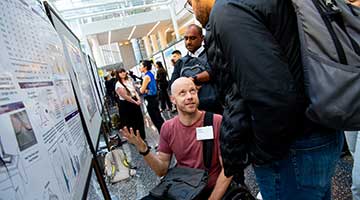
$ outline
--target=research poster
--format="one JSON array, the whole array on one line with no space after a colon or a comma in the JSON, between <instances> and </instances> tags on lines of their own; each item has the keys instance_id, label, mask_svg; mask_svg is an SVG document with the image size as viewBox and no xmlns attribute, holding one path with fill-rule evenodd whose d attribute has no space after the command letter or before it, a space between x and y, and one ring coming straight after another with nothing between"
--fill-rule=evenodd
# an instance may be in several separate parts
<instances>
[{"instance_id":1,"label":"research poster","mask_svg":"<svg viewBox=\"0 0 360 200\"><path fill-rule=\"evenodd\" d=\"M0 0L0 125L0 199L8 200L73 199L81 199L83 194L92 158L84 133L64 56L62 42L46 16L38 0Z\"/></svg>"}]
</instances>

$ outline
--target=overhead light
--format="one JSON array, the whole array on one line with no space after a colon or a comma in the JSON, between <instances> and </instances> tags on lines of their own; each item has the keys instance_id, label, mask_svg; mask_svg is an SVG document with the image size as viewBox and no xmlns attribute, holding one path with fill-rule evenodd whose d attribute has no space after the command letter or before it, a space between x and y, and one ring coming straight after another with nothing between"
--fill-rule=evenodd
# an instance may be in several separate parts
<instances>
[{"instance_id":1,"label":"overhead light","mask_svg":"<svg viewBox=\"0 0 360 200\"><path fill-rule=\"evenodd\" d=\"M128 45L130 43L127 41L123 44Z\"/></svg>"},{"instance_id":2,"label":"overhead light","mask_svg":"<svg viewBox=\"0 0 360 200\"><path fill-rule=\"evenodd\" d=\"M110 46L111 42L111 31L109 31L108 34L108 43Z\"/></svg>"},{"instance_id":3,"label":"overhead light","mask_svg":"<svg viewBox=\"0 0 360 200\"><path fill-rule=\"evenodd\" d=\"M128 38L129 41L133 35L134 32L136 28L136 26L134 26Z\"/></svg>"},{"instance_id":4,"label":"overhead light","mask_svg":"<svg viewBox=\"0 0 360 200\"><path fill-rule=\"evenodd\" d=\"M166 33L170 31L170 27L166 29L165 32Z\"/></svg>"},{"instance_id":5,"label":"overhead light","mask_svg":"<svg viewBox=\"0 0 360 200\"><path fill-rule=\"evenodd\" d=\"M158 21L148 33L147 36L149 36L155 29L160 23L160 21Z\"/></svg>"},{"instance_id":6,"label":"overhead light","mask_svg":"<svg viewBox=\"0 0 360 200\"><path fill-rule=\"evenodd\" d=\"M120 41L119 46L123 46L123 42L122 44Z\"/></svg>"}]
</instances>

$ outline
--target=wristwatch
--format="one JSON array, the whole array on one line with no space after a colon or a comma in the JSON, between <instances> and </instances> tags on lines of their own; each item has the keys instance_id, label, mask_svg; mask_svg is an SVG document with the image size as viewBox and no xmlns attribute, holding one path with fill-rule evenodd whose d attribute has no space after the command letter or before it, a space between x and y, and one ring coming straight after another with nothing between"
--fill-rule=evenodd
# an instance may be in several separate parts
<instances>
[{"instance_id":1,"label":"wristwatch","mask_svg":"<svg viewBox=\"0 0 360 200\"><path fill-rule=\"evenodd\" d=\"M149 145L148 147L147 145L147 150L144 152L139 151L139 152L142 156L146 156L148 153L149 155L150 149Z\"/></svg>"},{"instance_id":2,"label":"wristwatch","mask_svg":"<svg viewBox=\"0 0 360 200\"><path fill-rule=\"evenodd\" d=\"M198 78L197 75L194 75L190 78L193 78L193 81L196 86L198 83L199 83L197 79Z\"/></svg>"}]
</instances>

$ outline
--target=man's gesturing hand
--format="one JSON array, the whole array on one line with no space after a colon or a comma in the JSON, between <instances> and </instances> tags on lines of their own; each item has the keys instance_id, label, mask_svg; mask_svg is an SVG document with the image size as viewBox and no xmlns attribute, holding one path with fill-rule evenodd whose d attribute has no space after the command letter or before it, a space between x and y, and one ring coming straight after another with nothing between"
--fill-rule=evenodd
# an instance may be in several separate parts
<instances>
[{"instance_id":1,"label":"man's gesturing hand","mask_svg":"<svg viewBox=\"0 0 360 200\"><path fill-rule=\"evenodd\" d=\"M136 130L136 134L135 136L134 132L132 128L130 128L130 133L127 127L125 126L124 128L120 130L121 133L126 140L130 143L135 145L138 151L143 152L145 152L147 149L148 148L146 144L140 136L139 130Z\"/></svg>"}]
</instances>

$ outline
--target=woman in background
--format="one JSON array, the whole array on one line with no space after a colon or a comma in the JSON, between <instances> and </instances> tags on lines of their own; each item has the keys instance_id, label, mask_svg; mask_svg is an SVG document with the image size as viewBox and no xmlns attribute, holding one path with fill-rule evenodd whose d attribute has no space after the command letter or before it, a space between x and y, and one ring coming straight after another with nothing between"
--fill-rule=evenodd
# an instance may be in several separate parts
<instances>
[{"instance_id":1,"label":"woman in background","mask_svg":"<svg viewBox=\"0 0 360 200\"><path fill-rule=\"evenodd\" d=\"M147 105L147 109L151 119L153 123L156 127L160 134L161 127L164 122L164 120L161 115L159 109L159 105L157 95L157 86L156 81L154 75L150 70L152 69L152 62L148 60L143 60L140 65L140 71L145 74L142 85L140 89L140 93L144 95L145 100L148 102Z\"/></svg>"},{"instance_id":2,"label":"woman in background","mask_svg":"<svg viewBox=\"0 0 360 200\"><path fill-rule=\"evenodd\" d=\"M165 110L167 104L168 109L166 110L170 111L172 108L172 104L169 97L167 89L169 84L168 83L167 77L167 73L162 64L159 60L155 65L157 69L156 80L158 86L159 92L159 96L161 105L161 109L160 112Z\"/></svg>"},{"instance_id":3,"label":"woman in background","mask_svg":"<svg viewBox=\"0 0 360 200\"><path fill-rule=\"evenodd\" d=\"M146 135L145 136L144 122L142 112L140 107L141 103L140 97L136 91L132 81L128 77L127 72L122 68L116 71L117 81L115 87L116 92L118 95L120 100L119 107L119 113L122 124L122 126L126 126L129 128L133 128L134 131L139 130L141 138L145 141Z\"/></svg>"}]
</instances>

